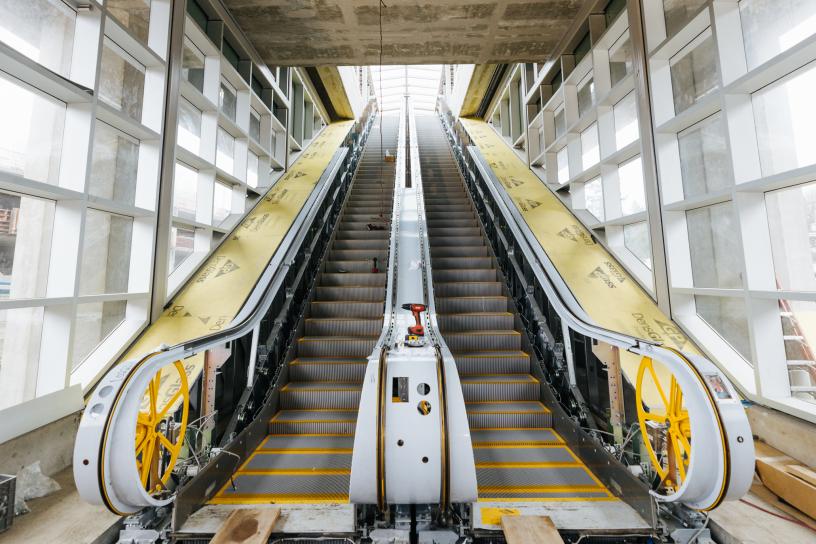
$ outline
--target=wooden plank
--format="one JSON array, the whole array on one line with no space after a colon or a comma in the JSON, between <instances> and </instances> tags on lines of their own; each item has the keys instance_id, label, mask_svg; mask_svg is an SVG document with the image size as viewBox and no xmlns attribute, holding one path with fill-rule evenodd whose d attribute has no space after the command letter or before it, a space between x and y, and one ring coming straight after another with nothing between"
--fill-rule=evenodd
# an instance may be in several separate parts
<instances>
[{"instance_id":1,"label":"wooden plank","mask_svg":"<svg viewBox=\"0 0 816 544\"><path fill-rule=\"evenodd\" d=\"M810 484L816 487L816 472L808 468L801 465L788 465L786 468L788 472Z\"/></svg>"},{"instance_id":2,"label":"wooden plank","mask_svg":"<svg viewBox=\"0 0 816 544\"><path fill-rule=\"evenodd\" d=\"M756 443L756 469L764 485L782 499L811 517L816 518L816 486L812 485L806 481L790 473L789 465L797 465L795 460L762 443Z\"/></svg>"},{"instance_id":3,"label":"wooden plank","mask_svg":"<svg viewBox=\"0 0 816 544\"><path fill-rule=\"evenodd\" d=\"M502 517L502 527L507 543L508 544L562 544L564 542L555 526L550 518L546 516L515 516L511 515Z\"/></svg>"},{"instance_id":4,"label":"wooden plank","mask_svg":"<svg viewBox=\"0 0 816 544\"><path fill-rule=\"evenodd\" d=\"M233 511L211 540L211 544L267 544L274 526L280 514L280 509L237 509Z\"/></svg>"}]
</instances>

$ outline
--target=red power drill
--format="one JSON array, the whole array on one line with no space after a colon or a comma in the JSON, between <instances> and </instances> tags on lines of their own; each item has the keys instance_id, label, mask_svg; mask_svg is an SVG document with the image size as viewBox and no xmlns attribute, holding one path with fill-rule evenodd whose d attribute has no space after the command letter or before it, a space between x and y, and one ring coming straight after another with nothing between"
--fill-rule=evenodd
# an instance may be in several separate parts
<instances>
[{"instance_id":1,"label":"red power drill","mask_svg":"<svg viewBox=\"0 0 816 544\"><path fill-rule=\"evenodd\" d=\"M420 336L424 336L424 327L421 323L421 316L420 314L426 310L425 304L411 303L401 305L403 309L411 311L415 320L415 325L407 328L410 335Z\"/></svg>"}]
</instances>

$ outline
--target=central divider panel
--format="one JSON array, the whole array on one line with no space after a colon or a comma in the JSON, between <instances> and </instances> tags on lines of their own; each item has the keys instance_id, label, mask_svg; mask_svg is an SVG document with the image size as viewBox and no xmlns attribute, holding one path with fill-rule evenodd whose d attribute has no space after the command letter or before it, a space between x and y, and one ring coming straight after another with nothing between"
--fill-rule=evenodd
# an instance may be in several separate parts
<instances>
[{"instance_id":1,"label":"central divider panel","mask_svg":"<svg viewBox=\"0 0 816 544\"><path fill-rule=\"evenodd\" d=\"M399 120L397 116L380 116L372 129L340 220L314 285L306 316L299 328L295 357L288 365L288 383L280 389L279 410L269 422L269 435L210 502L216 504L348 502L349 484L355 427L367 358L374 348L382 328L395 167L394 163L385 160L386 149L393 155L396 150Z\"/></svg>"}]
</instances>

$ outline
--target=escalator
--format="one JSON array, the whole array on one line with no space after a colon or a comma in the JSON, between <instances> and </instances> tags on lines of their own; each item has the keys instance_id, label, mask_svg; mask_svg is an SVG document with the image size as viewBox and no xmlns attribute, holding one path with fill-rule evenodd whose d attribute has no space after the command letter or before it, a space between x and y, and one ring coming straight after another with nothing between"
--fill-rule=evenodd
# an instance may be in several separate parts
<instances>
[{"instance_id":1,"label":"escalator","mask_svg":"<svg viewBox=\"0 0 816 544\"><path fill-rule=\"evenodd\" d=\"M612 495L577 457L553 428L552 413L541 401L541 385L531 372L531 357L525 347L518 317L468 194L438 117L426 116L416 120L436 305L441 332L456 361L467 409L475 458L479 501L511 501L613 500Z\"/></svg>"},{"instance_id":2,"label":"escalator","mask_svg":"<svg viewBox=\"0 0 816 544\"><path fill-rule=\"evenodd\" d=\"M298 331L294 358L287 365L288 381L280 390L278 410L269 422L268 436L240 467L230 480L210 502L214 504L347 502L355 425L367 358L374 348L382 328L395 167L394 162L384 162L385 150L394 150L397 143L399 120L396 116L380 117L381 131L375 122L332 241L329 246L313 288L307 311Z\"/></svg>"}]
</instances>

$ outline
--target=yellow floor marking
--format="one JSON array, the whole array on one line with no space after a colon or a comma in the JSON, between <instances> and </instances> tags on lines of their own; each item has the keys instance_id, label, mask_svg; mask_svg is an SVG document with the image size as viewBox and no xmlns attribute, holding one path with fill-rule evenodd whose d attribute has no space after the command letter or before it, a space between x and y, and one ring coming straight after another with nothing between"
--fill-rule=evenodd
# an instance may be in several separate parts
<instances>
[{"instance_id":1,"label":"yellow floor marking","mask_svg":"<svg viewBox=\"0 0 816 544\"><path fill-rule=\"evenodd\" d=\"M514 492L525 493L556 493L607 492L604 487L586 486L478 486L479 493L510 493Z\"/></svg>"},{"instance_id":2,"label":"yellow floor marking","mask_svg":"<svg viewBox=\"0 0 816 544\"><path fill-rule=\"evenodd\" d=\"M273 434L267 435L267 439L274 437L352 437L353 439L354 434L350 433L277 433Z\"/></svg>"},{"instance_id":3,"label":"yellow floor marking","mask_svg":"<svg viewBox=\"0 0 816 544\"><path fill-rule=\"evenodd\" d=\"M287 469L242 469L235 473L236 476L252 476L275 475L299 476L326 475L346 475L350 474L350 469L308 469L310 468L294 469L291 468Z\"/></svg>"},{"instance_id":4,"label":"yellow floor marking","mask_svg":"<svg viewBox=\"0 0 816 544\"><path fill-rule=\"evenodd\" d=\"M473 449L551 449L562 448L567 450L574 456L570 450L563 443L549 442L520 442L516 443L510 442L504 443L474 442Z\"/></svg>"},{"instance_id":5,"label":"yellow floor marking","mask_svg":"<svg viewBox=\"0 0 816 544\"><path fill-rule=\"evenodd\" d=\"M583 465L577 462L489 462L487 463L476 463L476 468L509 468L507 469L520 468L524 469L531 468L551 469L570 468L584 468Z\"/></svg>"},{"instance_id":6,"label":"yellow floor marking","mask_svg":"<svg viewBox=\"0 0 816 544\"><path fill-rule=\"evenodd\" d=\"M344 448L332 449L297 448L287 449L273 448L267 449L260 447L254 452L257 454L286 455L296 455L301 454L305 455L310 454L353 454L353 449Z\"/></svg>"},{"instance_id":7,"label":"yellow floor marking","mask_svg":"<svg viewBox=\"0 0 816 544\"><path fill-rule=\"evenodd\" d=\"M520 497L503 497L499 498L481 497L476 500L479 502L499 503L502 502L574 502L591 501L595 502L600 501L620 501L616 497L609 495L604 497Z\"/></svg>"},{"instance_id":8,"label":"yellow floor marking","mask_svg":"<svg viewBox=\"0 0 816 544\"><path fill-rule=\"evenodd\" d=\"M210 258L205 261L155 322L147 328L119 360L123 361L140 357L162 344L173 345L219 331L228 326L250 293L329 163L332 157L353 125L352 120L329 124L303 153L278 183L263 197L261 201L228 236L226 240ZM203 365L203 354L184 361L190 385L201 372ZM177 380L163 378L159 394L161 400L168 400L178 388Z\"/></svg>"},{"instance_id":9,"label":"yellow floor marking","mask_svg":"<svg viewBox=\"0 0 816 544\"><path fill-rule=\"evenodd\" d=\"M338 503L345 504L349 502L348 495L324 495L308 496L306 495L289 497L284 495L239 495L235 494L228 497L216 497L210 500L208 504L281 504L331 504Z\"/></svg>"},{"instance_id":10,"label":"yellow floor marking","mask_svg":"<svg viewBox=\"0 0 816 544\"><path fill-rule=\"evenodd\" d=\"M700 353L676 324L659 309L654 301L602 246L594 242L590 234L559 199L539 179L490 126L481 120L461 119L462 123L549 257L583 308L596 323L609 329L653 340L690 353ZM635 381L640 360L637 355L621 351L622 367L631 381ZM647 402L653 405L658 397L655 390L646 391Z\"/></svg>"},{"instance_id":11,"label":"yellow floor marking","mask_svg":"<svg viewBox=\"0 0 816 544\"><path fill-rule=\"evenodd\" d=\"M485 428L471 429L471 431L541 431L541 430L550 432L558 439L564 441L552 428L542 428L520 427L522 428L514 427L497 427L495 428Z\"/></svg>"},{"instance_id":12,"label":"yellow floor marking","mask_svg":"<svg viewBox=\"0 0 816 544\"><path fill-rule=\"evenodd\" d=\"M500 525L503 516L515 516L520 515L520 511L518 509L508 508L482 508L481 513L482 525Z\"/></svg>"}]
</instances>

